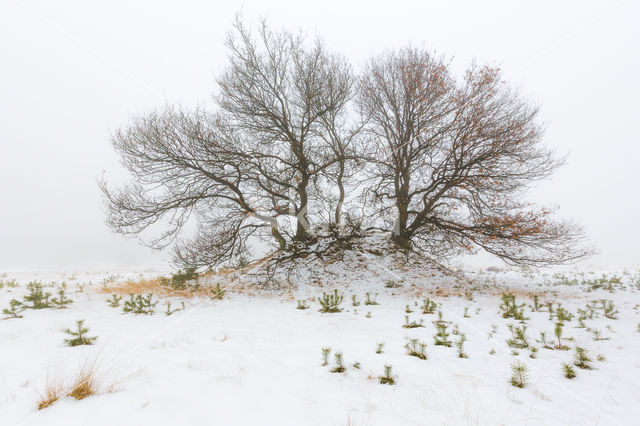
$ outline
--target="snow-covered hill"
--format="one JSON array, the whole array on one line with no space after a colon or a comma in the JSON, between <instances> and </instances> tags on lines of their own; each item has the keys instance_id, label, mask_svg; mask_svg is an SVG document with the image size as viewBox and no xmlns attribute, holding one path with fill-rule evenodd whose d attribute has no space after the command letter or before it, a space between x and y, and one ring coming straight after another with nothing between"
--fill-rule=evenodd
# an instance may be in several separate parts
<instances>
[{"instance_id":1,"label":"snow-covered hill","mask_svg":"<svg viewBox=\"0 0 640 426\"><path fill-rule=\"evenodd\" d=\"M110 271L18 272L1 277L0 307L8 309L11 299L23 300L29 281L39 280L55 298L59 284L65 280L72 303L64 309L25 309L21 317L0 321L0 423L8 425L308 425L417 425L434 424L587 425L636 424L640 399L638 383L640 363L640 275L636 272L596 272L572 270L564 273L506 270L470 270L451 278L432 265L401 261L382 253L351 254L354 259L332 263L321 273L309 263L290 276L291 287L256 289L252 268L201 278L200 289L171 292L154 280L139 283L168 271L131 271L114 277ZM544 332L551 348L558 343L553 331L559 318L547 312L546 302L559 303L574 316L564 322L562 341L570 350L544 349L539 332ZM124 314L122 306L130 291L154 292L155 314ZM79 371L89 364L95 367L95 394L80 400L67 396ZM77 320L84 320L90 336L99 337L93 345L71 347L64 345L65 328L74 328ZM573 364L576 346L586 348L593 370L574 368L578 377L566 379L561 364ZM317 298L336 289L344 298L338 313L322 313ZM527 319L503 318L501 293L510 291ZM528 367L528 379L523 389L511 385L511 365L518 361ZM513 337L508 327L526 326L527 348L511 348L506 341ZM452 347L435 345L437 311L441 312ZM426 361L408 354L405 345L413 339L426 343ZM58 391L59 398L46 408L37 410L48 389ZM396 385L380 384L385 365L391 365ZM333 373L336 352L343 353L345 372ZM438 303L434 314L422 313L425 297ZM227 289L221 300L210 297L209 286ZM460 358L455 343L465 334L464 352L469 358ZM110 307L107 301L114 293L124 296L118 307ZM174 310L184 302L185 309L166 316L167 301ZM615 304L606 318L602 298ZM327 366L323 366L322 348L331 348ZM365 305L366 293L379 304ZM424 327L404 328L408 320ZM542 306L534 312L534 294ZM296 309L299 303L310 309ZM382 353L375 352L383 342Z\"/></svg>"}]
</instances>

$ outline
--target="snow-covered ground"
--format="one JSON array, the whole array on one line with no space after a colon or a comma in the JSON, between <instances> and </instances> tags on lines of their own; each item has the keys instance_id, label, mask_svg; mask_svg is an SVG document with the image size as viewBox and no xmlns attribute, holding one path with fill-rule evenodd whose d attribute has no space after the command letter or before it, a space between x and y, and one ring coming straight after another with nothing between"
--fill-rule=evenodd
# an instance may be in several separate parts
<instances>
[{"instance_id":1,"label":"snow-covered ground","mask_svg":"<svg viewBox=\"0 0 640 426\"><path fill-rule=\"evenodd\" d=\"M123 314L122 307L111 308L106 301L126 279L137 280L167 274L167 270L124 271L86 270L59 272L14 272L1 275L0 308L7 308L11 299L22 300L28 281L66 283L73 302L65 309L24 310L22 317L0 321L0 425L384 425L496 425L594 425L637 424L640 413L640 275L635 271L608 271L605 288L592 289L589 282L602 276L602 271L570 271L561 276L551 272L466 270L467 282L455 284L437 275L420 279L409 273L399 278L399 288L386 288L384 276L353 279L351 283L326 280L323 285L280 291L248 291L246 286L229 287L222 301L200 296L161 295L153 315ZM524 306L529 344L538 349L533 359L530 349L512 349L506 342L511 336L507 324L520 325L520 321L502 317L500 293L510 289ZM434 346L436 314L423 314L420 307L425 296L437 301L451 332L457 327L467 338L464 349L469 358L459 358L456 347ZM533 294L538 294L540 302L560 303L575 316L564 324L564 342L571 350L544 349L539 341L542 330L553 347L556 318L551 321L545 307L532 312ZM67 396L69 385L83 364L97 365L97 393L79 401ZM64 345L65 331L82 318L96 342L92 345L72 347ZM586 328L578 328L578 310L600 298L614 301L618 319L606 319L598 301L592 318L584 320ZM563 376L562 362L573 363L575 345L587 349L593 370L575 369L578 376L570 380ZM315 297L336 287L345 296L340 313L321 313ZM523 389L510 385L511 365L517 360L528 367L529 379ZM61 386L61 398L48 407L38 411L38 402L48 383ZM426 343L427 360L407 355L405 345L410 338ZM386 364L391 365L396 385L385 385L378 382ZM345 373L331 373L337 351L344 353ZM167 316L164 312L168 299L175 308L184 300L186 309ZM411 322L424 320L424 327L402 328L407 314ZM364 305L365 293L377 294L378 305ZM322 347L330 347L329 366L322 366ZM295 309L300 299L306 299L310 309ZM595 328L605 340L593 340ZM384 342L383 353L375 353L379 342ZM461 335L451 333L450 340L456 343ZM353 307L352 294L362 304ZM15 278L19 286L5 284Z\"/></svg>"}]
</instances>

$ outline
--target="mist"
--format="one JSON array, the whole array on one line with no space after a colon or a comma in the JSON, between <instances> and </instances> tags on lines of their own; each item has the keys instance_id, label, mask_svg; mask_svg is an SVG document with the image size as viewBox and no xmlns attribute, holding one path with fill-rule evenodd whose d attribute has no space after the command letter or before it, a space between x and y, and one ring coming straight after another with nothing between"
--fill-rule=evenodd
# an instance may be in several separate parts
<instances>
[{"instance_id":1,"label":"mist","mask_svg":"<svg viewBox=\"0 0 640 426\"><path fill-rule=\"evenodd\" d=\"M512 2L349 2L327 1L310 5L292 1L197 2L115 1L99 4L77 1L7 1L0 4L0 128L0 271L24 268L56 268L91 265L137 266L169 260L169 253L152 251L135 241L112 233L105 224L97 182L104 174L114 184L127 179L110 144L110 133L127 122L130 116L170 103L211 106L210 95L215 89L215 77L226 65L224 38L238 10L251 24L265 16L271 25L322 37L330 48L348 57L357 69L373 53L411 43L452 57L455 69L464 69L471 61L500 65L505 79L541 106L541 114L547 126L545 143L562 155L567 154L567 164L553 178L531 191L533 201L560 206L559 215L579 221L600 253L584 263L605 267L638 265L640 234L636 222L640 205L636 167L640 146L635 125L640 107L640 83L637 78L640 5L633 2L580 2L578 6L546 1L523 5ZM464 260L482 264L501 262L486 256Z\"/></svg>"}]
</instances>

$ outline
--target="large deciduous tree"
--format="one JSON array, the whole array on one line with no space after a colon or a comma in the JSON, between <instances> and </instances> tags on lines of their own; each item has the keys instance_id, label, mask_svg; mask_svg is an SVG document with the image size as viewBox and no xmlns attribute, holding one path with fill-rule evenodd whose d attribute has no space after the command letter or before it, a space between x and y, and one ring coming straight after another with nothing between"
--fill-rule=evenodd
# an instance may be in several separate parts
<instances>
[{"instance_id":1,"label":"large deciduous tree","mask_svg":"<svg viewBox=\"0 0 640 426\"><path fill-rule=\"evenodd\" d=\"M134 118L129 126L114 133L113 144L134 182L119 189L110 188L105 181L101 182L110 227L121 234L138 235L156 222L166 229L158 236L146 242L152 247L163 248L176 241L175 254L179 263L193 267L208 268L230 260L245 252L248 239L254 236L270 239L281 251L310 243L309 225L324 207L335 209L335 220L340 221L344 191L345 165L357 156L353 152L346 108L353 95L353 78L350 66L342 57L329 53L321 42L308 43L304 37L286 32L274 32L263 23L255 34L238 19L228 37L229 65L218 81L219 91L213 96L218 109L214 114L203 110L187 111L173 107ZM194 236L185 239L183 229L189 218L195 215L198 228ZM333 198L321 191L331 192L334 185L342 196L334 207L320 206Z\"/></svg>"},{"instance_id":2,"label":"large deciduous tree","mask_svg":"<svg viewBox=\"0 0 640 426\"><path fill-rule=\"evenodd\" d=\"M497 68L474 66L469 68L460 82L455 78L445 60L420 49L405 48L377 56L369 62L360 82L358 103L362 114L368 118L367 137L375 152L370 158L372 183L367 193L377 205L382 219L393 229L392 239L404 248L422 249L434 255L444 256L481 248L511 264L544 265L576 260L590 252L581 246L582 232L575 223L553 220L552 209L539 208L522 200L522 194L530 184L550 176L563 162L541 143L543 129L537 122L538 109L505 84Z\"/></svg>"}]
</instances>

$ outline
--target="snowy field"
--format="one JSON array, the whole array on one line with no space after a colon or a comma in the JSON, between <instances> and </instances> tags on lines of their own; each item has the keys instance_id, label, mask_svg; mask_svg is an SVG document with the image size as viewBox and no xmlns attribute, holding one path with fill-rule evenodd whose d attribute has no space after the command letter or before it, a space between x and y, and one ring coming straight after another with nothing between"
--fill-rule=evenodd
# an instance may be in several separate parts
<instances>
[{"instance_id":1,"label":"snowy field","mask_svg":"<svg viewBox=\"0 0 640 426\"><path fill-rule=\"evenodd\" d=\"M454 284L435 274L432 278L354 279L349 286L330 283L284 291L258 291L228 283L220 300L203 290L173 293L153 281L136 285L136 281L170 274L168 270L152 269L141 271L118 272L99 270L9 272L0 275L0 308L9 308L11 298L26 303L27 283L38 280L54 299L62 282L66 283L66 296L74 301L64 308L24 309L18 316L0 321L0 424L5 425L493 425L637 425L640 412L640 274L636 271L581 271L574 269L562 273L512 270L466 270L466 279ZM154 314L122 313L127 292L138 291L144 294L156 288ZM76 328L76 320L85 320L89 337L98 336L93 345L67 346L65 328ZM79 400L69 395L82 367L93 366L91 395ZM338 313L321 313L317 297L336 288L345 296ZM441 311L451 347L435 344L437 312ZM528 378L522 388L511 385L512 364L526 365ZM500 294L508 290L515 296L515 315L523 314L524 321L510 316ZM591 370L574 366L576 346L585 348ZM419 353L424 341L426 360L408 354L407 344L412 338ZM514 339L508 326L525 328L526 343ZM394 385L379 383L386 365L391 365ZM434 314L422 312L425 297L437 303ZM342 352L345 372L336 372L335 352ZM554 331L558 322L563 323L560 345L570 349L560 351ZM568 380L561 364L572 365L577 377ZM106 301L115 294L124 296L115 308ZM461 358L456 343L466 336L462 351L467 357ZM172 308L186 308L166 316L168 300ZM322 348L332 348L323 367ZM365 305L367 291L378 305ZM405 328L407 317L421 327ZM537 294L540 307L535 310L533 296ZM299 299L310 309L297 309ZM544 331L547 349L539 333ZM547 302L553 302L551 316ZM352 295L360 305L353 306Z\"/></svg>"}]
</instances>

